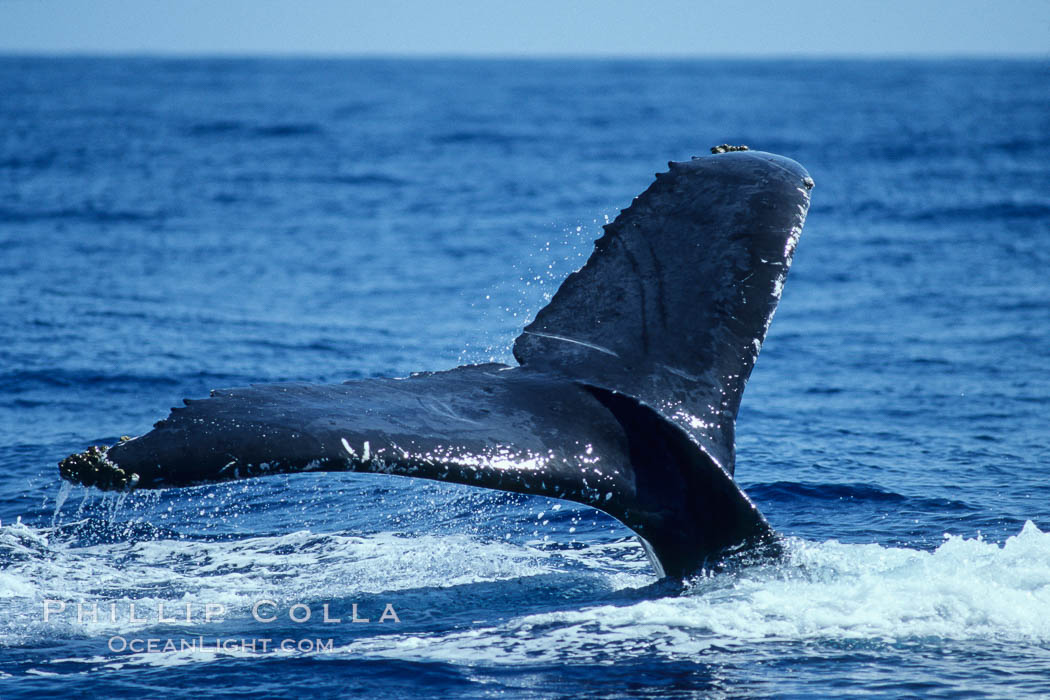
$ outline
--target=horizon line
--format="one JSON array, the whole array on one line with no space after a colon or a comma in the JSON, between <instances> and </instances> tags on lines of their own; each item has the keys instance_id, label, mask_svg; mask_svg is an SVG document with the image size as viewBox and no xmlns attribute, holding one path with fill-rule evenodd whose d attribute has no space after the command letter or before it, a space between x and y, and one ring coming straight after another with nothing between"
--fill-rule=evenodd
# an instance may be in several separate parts
<instances>
[{"instance_id":1,"label":"horizon line","mask_svg":"<svg viewBox=\"0 0 1050 700\"><path fill-rule=\"evenodd\" d=\"M132 50L74 49L14 49L0 48L0 58L140 58L163 59L263 59L318 60L332 59L429 60L600 61L630 60L635 61L702 60L909 60L1005 60L1050 60L1050 52L906 52L810 53L804 52L736 53L696 53L678 52L656 53L548 53L532 52L510 53L486 52L379 52L276 50L244 51L221 50L137 49Z\"/></svg>"}]
</instances>

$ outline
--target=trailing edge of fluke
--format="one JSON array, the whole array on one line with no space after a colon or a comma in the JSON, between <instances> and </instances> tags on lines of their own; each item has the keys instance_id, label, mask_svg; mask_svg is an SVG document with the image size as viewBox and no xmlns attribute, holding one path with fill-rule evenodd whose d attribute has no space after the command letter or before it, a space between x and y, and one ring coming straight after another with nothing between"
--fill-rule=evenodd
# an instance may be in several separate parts
<instances>
[{"instance_id":1,"label":"trailing edge of fluke","mask_svg":"<svg viewBox=\"0 0 1050 700\"><path fill-rule=\"evenodd\" d=\"M571 500L603 510L633 530L642 540L660 576L687 577L729 554L772 541L772 529L734 481L734 426L740 399L777 305L808 208L813 181L798 163L775 154L716 146L715 153L672 164L606 228L585 266L570 275L513 344L517 366L481 364L399 378L357 380L335 385L275 384L213 391L208 399L188 400L146 434L108 447L94 447L59 462L62 478L103 489L168 488L298 471L361 471L424 478Z\"/></svg>"}]
</instances>

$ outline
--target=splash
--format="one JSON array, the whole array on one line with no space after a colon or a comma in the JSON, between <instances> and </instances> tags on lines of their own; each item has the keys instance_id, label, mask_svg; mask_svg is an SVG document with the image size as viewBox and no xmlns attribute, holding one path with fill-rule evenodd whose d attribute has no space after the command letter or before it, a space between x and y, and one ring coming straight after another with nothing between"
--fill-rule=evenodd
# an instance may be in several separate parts
<instances>
[{"instance_id":1,"label":"splash","mask_svg":"<svg viewBox=\"0 0 1050 700\"><path fill-rule=\"evenodd\" d=\"M51 526L53 529L56 525L62 508L72 490L72 483L67 481L63 481L60 486L56 499L54 511L51 521Z\"/></svg>"},{"instance_id":2,"label":"splash","mask_svg":"<svg viewBox=\"0 0 1050 700\"><path fill-rule=\"evenodd\" d=\"M718 574L697 580L686 595L519 617L499 626L425 639L406 636L360 640L345 647L345 653L463 663L479 662L498 664L576 662L654 654L668 658L690 657L713 648L751 647L760 643L837 641L877 644L917 640L980 640L1042 644L1050 641L1050 536L1028 521L1020 533L999 544L947 535L944 543L932 552L903 548L795 540L789 543L786 563L729 574Z\"/></svg>"},{"instance_id":3,"label":"splash","mask_svg":"<svg viewBox=\"0 0 1050 700\"><path fill-rule=\"evenodd\" d=\"M881 546L790 540L784 562L701 577L681 596L642 588L653 581L638 547L629 540L565 551L482 540L466 535L424 536L321 534L302 531L283 535L208 542L162 539L69 547L20 522L0 528L0 557L11 563L0 576L0 607L9 623L0 643L18 645L71 636L139 632L158 623L100 619L81 624L69 617L43 624L39 613L43 599L99 601L134 600L147 610L194 601L220 601L233 617L247 618L251 603L264 597L276 601L346 599L375 594L408 596L419 606L451 611L474 608L479 590L508 606L507 613L471 628L407 634L388 629L381 635L347 641L335 654L485 664L593 662L642 655L679 658L710 650L788 642L831 642L886 644L917 640L1050 643L1050 536L1030 522L1002 544L949 535L935 551ZM575 587L588 591L574 602L549 612L515 615L513 609L549 591Z\"/></svg>"}]
</instances>

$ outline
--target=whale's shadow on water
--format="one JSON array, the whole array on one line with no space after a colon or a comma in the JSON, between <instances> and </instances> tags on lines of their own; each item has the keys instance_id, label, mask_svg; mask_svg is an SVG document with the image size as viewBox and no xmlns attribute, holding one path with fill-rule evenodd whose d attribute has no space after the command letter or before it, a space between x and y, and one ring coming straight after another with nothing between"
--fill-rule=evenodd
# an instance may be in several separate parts
<instances>
[{"instance_id":1,"label":"whale's shadow on water","mask_svg":"<svg viewBox=\"0 0 1050 700\"><path fill-rule=\"evenodd\" d=\"M584 267L570 275L513 344L517 367L492 363L390 379L357 380L336 385L274 384L213 391L209 399L187 400L145 435L69 456L59 464L64 479L109 490L169 488L304 471L356 471L424 478L574 501L604 511L637 533L658 575L681 579L714 567L744 551L777 554L777 536L735 481L735 423L743 391L778 303L808 209L813 180L797 162L772 154L722 145L709 155L674 164L608 226Z\"/></svg>"}]
</instances>

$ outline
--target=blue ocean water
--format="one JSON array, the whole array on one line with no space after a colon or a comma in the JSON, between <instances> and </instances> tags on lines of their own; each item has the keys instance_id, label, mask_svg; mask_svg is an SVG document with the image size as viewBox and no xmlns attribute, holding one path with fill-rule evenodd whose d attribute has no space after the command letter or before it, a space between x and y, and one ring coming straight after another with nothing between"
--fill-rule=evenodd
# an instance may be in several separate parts
<instances>
[{"instance_id":1,"label":"blue ocean water","mask_svg":"<svg viewBox=\"0 0 1050 700\"><path fill-rule=\"evenodd\" d=\"M221 697L238 690L276 697L343 695L513 697L869 696L1016 697L1050 694L1050 217L1050 63L1032 61L526 61L57 59L6 57L0 65L0 696ZM796 158L816 179L810 214L780 306L743 401L738 427L738 480L789 544L784 562L699 578L683 594L660 587L631 532L598 511L567 503L394 477L347 474L279 476L183 490L112 495L60 484L56 462L71 452L146 431L184 397L202 397L212 388L281 381L331 382L510 358L510 342L570 270L581 265L604 224L666 166L727 141Z\"/></svg>"}]
</instances>

